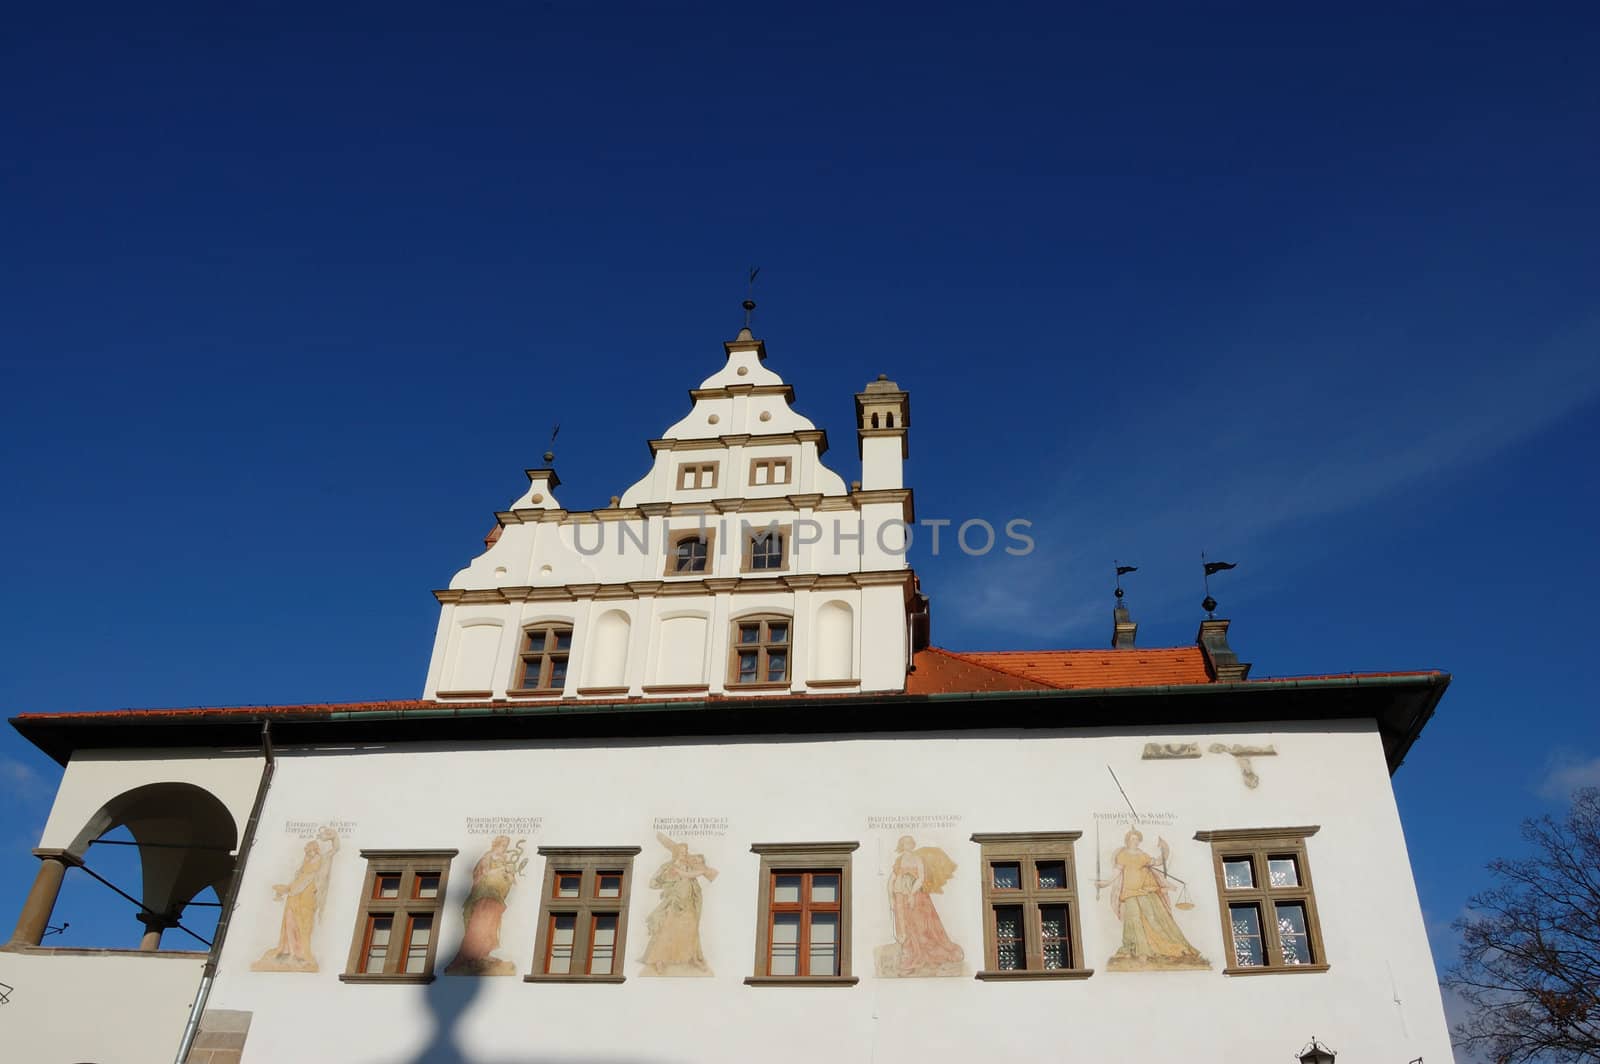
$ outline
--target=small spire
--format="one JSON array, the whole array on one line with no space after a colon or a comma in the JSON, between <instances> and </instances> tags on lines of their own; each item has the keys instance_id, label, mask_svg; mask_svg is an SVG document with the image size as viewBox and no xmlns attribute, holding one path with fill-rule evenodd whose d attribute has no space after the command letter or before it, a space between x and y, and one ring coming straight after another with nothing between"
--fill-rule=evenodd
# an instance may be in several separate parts
<instances>
[{"instance_id":1,"label":"small spire","mask_svg":"<svg viewBox=\"0 0 1600 1064\"><path fill-rule=\"evenodd\" d=\"M1114 624L1112 645L1113 649L1131 649L1135 646L1138 624L1132 621L1130 612L1123 603L1125 592L1120 583L1122 576L1138 571L1136 566L1124 566L1114 561L1116 582L1114 591L1115 605L1113 618Z\"/></svg>"}]
</instances>

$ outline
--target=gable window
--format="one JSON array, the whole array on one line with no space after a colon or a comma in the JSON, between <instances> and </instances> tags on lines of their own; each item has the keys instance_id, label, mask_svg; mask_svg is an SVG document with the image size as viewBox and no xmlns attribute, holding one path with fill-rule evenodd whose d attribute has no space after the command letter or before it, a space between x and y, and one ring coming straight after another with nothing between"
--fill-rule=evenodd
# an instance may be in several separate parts
<instances>
[{"instance_id":1,"label":"gable window","mask_svg":"<svg viewBox=\"0 0 1600 1064\"><path fill-rule=\"evenodd\" d=\"M789 458L759 458L751 460L750 473L750 485L755 486L789 484L791 479L791 466Z\"/></svg>"},{"instance_id":2,"label":"gable window","mask_svg":"<svg viewBox=\"0 0 1600 1064\"><path fill-rule=\"evenodd\" d=\"M561 691L565 685L572 638L572 626L564 624L543 624L524 629L515 689L521 691Z\"/></svg>"},{"instance_id":3,"label":"gable window","mask_svg":"<svg viewBox=\"0 0 1600 1064\"><path fill-rule=\"evenodd\" d=\"M705 462L703 463L681 463L678 467L678 480L677 485L680 490L710 489L717 487L718 462Z\"/></svg>"},{"instance_id":4,"label":"gable window","mask_svg":"<svg viewBox=\"0 0 1600 1064\"><path fill-rule=\"evenodd\" d=\"M783 686L789 681L791 623L789 617L743 617L734 623L729 682L731 686Z\"/></svg>"},{"instance_id":5,"label":"gable window","mask_svg":"<svg viewBox=\"0 0 1600 1064\"><path fill-rule=\"evenodd\" d=\"M362 850L360 855L369 862L346 972L339 977L345 982L431 983L439 925L450 863L457 849L420 851Z\"/></svg>"},{"instance_id":6,"label":"gable window","mask_svg":"<svg viewBox=\"0 0 1600 1064\"><path fill-rule=\"evenodd\" d=\"M627 903L631 888L632 862L640 847L569 848L540 847L538 853L546 859L533 974L524 977L526 981L586 982L622 983L627 924Z\"/></svg>"},{"instance_id":7,"label":"gable window","mask_svg":"<svg viewBox=\"0 0 1600 1064\"><path fill-rule=\"evenodd\" d=\"M858 980L851 975L851 853L860 845L854 841L807 844L756 844L750 848L761 857L755 973L744 981L750 985L854 985Z\"/></svg>"},{"instance_id":8,"label":"gable window","mask_svg":"<svg viewBox=\"0 0 1600 1064\"><path fill-rule=\"evenodd\" d=\"M1194 838L1212 845L1228 964L1223 971L1231 975L1283 972L1323 971L1328 968L1318 922L1305 841L1318 830L1317 826L1267 829L1241 829L1198 832Z\"/></svg>"},{"instance_id":9,"label":"gable window","mask_svg":"<svg viewBox=\"0 0 1600 1064\"><path fill-rule=\"evenodd\" d=\"M709 573L713 554L714 529L704 528L670 533L665 575L692 575Z\"/></svg>"},{"instance_id":10,"label":"gable window","mask_svg":"<svg viewBox=\"0 0 1600 1064\"><path fill-rule=\"evenodd\" d=\"M758 528L746 527L742 572L774 572L786 570L788 566L787 549L789 545L790 526L769 525Z\"/></svg>"},{"instance_id":11,"label":"gable window","mask_svg":"<svg viewBox=\"0 0 1600 1064\"><path fill-rule=\"evenodd\" d=\"M1076 831L1009 834L974 834L971 839L982 847L985 966L978 979L1083 978L1092 974L1092 969L1084 969L1074 859L1074 843L1081 833Z\"/></svg>"}]
</instances>

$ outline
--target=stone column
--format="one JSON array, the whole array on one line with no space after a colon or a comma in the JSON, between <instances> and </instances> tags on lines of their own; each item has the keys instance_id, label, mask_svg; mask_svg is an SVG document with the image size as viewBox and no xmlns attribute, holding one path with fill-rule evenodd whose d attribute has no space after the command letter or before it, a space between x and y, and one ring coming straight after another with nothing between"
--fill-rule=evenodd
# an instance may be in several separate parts
<instances>
[{"instance_id":1,"label":"stone column","mask_svg":"<svg viewBox=\"0 0 1600 1064\"><path fill-rule=\"evenodd\" d=\"M83 865L81 859L64 850L40 848L32 851L41 861L39 871L24 903L9 945L10 949L40 945L59 893L67 867Z\"/></svg>"},{"instance_id":2,"label":"stone column","mask_svg":"<svg viewBox=\"0 0 1600 1064\"><path fill-rule=\"evenodd\" d=\"M146 929L142 937L139 949L143 951L158 951L163 931L177 925L178 921L176 917L171 915L140 912L135 917Z\"/></svg>"}]
</instances>

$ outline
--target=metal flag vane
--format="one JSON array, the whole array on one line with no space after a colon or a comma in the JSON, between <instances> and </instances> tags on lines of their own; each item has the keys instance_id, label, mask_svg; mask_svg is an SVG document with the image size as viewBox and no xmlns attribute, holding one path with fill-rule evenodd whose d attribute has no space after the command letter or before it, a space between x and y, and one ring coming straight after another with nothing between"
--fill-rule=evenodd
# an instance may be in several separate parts
<instances>
[{"instance_id":1,"label":"metal flag vane","mask_svg":"<svg viewBox=\"0 0 1600 1064\"><path fill-rule=\"evenodd\" d=\"M1118 561L1114 559L1115 573L1115 590L1114 594L1119 604L1124 596L1124 590L1121 586L1120 581L1122 576L1128 574L1133 573L1138 571L1138 567L1121 565Z\"/></svg>"},{"instance_id":2,"label":"metal flag vane","mask_svg":"<svg viewBox=\"0 0 1600 1064\"><path fill-rule=\"evenodd\" d=\"M753 286L760 271L760 267L752 266L749 271L747 281L747 295L742 305L745 312L744 323L744 329L750 329L752 314L756 308L756 304L753 298Z\"/></svg>"},{"instance_id":3,"label":"metal flag vane","mask_svg":"<svg viewBox=\"0 0 1600 1064\"><path fill-rule=\"evenodd\" d=\"M554 462L555 456L553 448L561 427L559 423L555 423L550 438L547 450L544 454L544 462L549 463Z\"/></svg>"},{"instance_id":4,"label":"metal flag vane","mask_svg":"<svg viewBox=\"0 0 1600 1064\"><path fill-rule=\"evenodd\" d=\"M1205 597L1202 602L1202 607L1207 613L1208 618L1213 618L1217 603L1209 591L1209 577L1220 572L1233 569L1237 567L1235 563L1206 561L1205 551L1201 551L1201 556L1203 568L1203 581L1205 589Z\"/></svg>"}]
</instances>

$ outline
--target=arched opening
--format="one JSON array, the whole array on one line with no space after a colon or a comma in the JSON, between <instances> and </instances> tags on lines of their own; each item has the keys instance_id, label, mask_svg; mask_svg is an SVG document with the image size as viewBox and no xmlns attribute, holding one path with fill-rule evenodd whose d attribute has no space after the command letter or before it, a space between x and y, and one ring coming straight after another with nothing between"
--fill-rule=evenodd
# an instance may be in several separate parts
<instances>
[{"instance_id":1,"label":"arched opening","mask_svg":"<svg viewBox=\"0 0 1600 1064\"><path fill-rule=\"evenodd\" d=\"M41 945L53 946L204 950L210 943L235 866L238 836L234 818L222 802L205 789L186 783L166 782L137 787L113 798L92 815L64 854L69 867L59 895L48 899L40 934ZM65 924L67 929L56 935L49 930Z\"/></svg>"}]
</instances>

